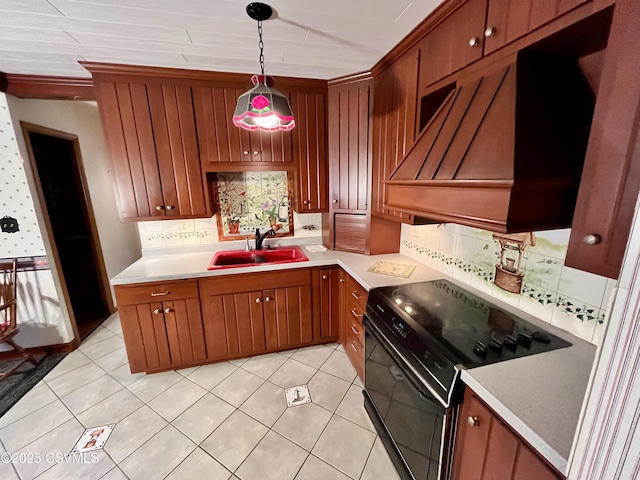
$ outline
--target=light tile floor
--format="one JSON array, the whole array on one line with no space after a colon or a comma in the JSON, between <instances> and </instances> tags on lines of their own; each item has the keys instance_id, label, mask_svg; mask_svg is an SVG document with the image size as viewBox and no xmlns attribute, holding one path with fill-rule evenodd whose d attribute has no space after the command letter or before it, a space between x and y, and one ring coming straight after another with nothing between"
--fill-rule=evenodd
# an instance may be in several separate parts
<instances>
[{"instance_id":1,"label":"light tile floor","mask_svg":"<svg viewBox=\"0 0 640 480\"><path fill-rule=\"evenodd\" d=\"M115 314L53 370L0 419L0 453L11 453L15 464L0 461L0 478L4 480L58 479L153 480L159 479L256 480L398 480L397 475L363 407L362 385L341 346L336 344L311 347L151 375L130 373L119 318ZM85 429L112 423L117 424L103 450L98 450L95 463L71 463L51 460L54 453L68 454ZM287 409L284 388L308 383L312 402Z\"/></svg>"}]
</instances>

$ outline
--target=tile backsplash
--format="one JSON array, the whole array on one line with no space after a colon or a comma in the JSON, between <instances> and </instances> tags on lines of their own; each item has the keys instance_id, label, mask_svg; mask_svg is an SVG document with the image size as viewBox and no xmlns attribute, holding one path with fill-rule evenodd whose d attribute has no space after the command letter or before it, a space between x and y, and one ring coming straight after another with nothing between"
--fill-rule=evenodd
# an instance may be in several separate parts
<instances>
[{"instance_id":1,"label":"tile backsplash","mask_svg":"<svg viewBox=\"0 0 640 480\"><path fill-rule=\"evenodd\" d=\"M211 218L138 222L138 229L142 248L148 251L148 249L200 245L213 245L219 242L215 216ZM294 212L294 237L321 237L321 214L298 214Z\"/></svg>"},{"instance_id":2,"label":"tile backsplash","mask_svg":"<svg viewBox=\"0 0 640 480\"><path fill-rule=\"evenodd\" d=\"M400 252L448 275L590 342L598 345L603 332L610 296L617 281L564 266L570 229L534 232L534 244L524 246L521 254L519 271L512 267L519 253L513 245L501 253L501 244L491 232L454 224L418 226L402 225ZM496 285L496 273L502 277L506 276L519 277L519 293L512 293ZM506 258L512 258L511 262L505 263ZM501 263L508 266L496 268Z\"/></svg>"}]
</instances>

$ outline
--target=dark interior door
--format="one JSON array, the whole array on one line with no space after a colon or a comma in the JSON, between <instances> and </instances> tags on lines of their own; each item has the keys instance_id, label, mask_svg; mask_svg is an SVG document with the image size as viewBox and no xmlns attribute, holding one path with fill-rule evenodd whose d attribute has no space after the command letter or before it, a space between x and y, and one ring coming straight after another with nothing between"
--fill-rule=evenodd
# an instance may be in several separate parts
<instances>
[{"instance_id":1,"label":"dark interior door","mask_svg":"<svg viewBox=\"0 0 640 480\"><path fill-rule=\"evenodd\" d=\"M35 132L28 132L38 175L41 185L54 239L76 322L82 339L110 314L102 289L97 256L77 159L73 141Z\"/></svg>"}]
</instances>

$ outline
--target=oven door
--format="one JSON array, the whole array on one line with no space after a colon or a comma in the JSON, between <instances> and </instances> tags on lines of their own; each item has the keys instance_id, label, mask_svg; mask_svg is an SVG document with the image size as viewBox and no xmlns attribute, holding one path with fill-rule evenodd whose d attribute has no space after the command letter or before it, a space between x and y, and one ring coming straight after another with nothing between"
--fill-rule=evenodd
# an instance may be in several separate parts
<instances>
[{"instance_id":1,"label":"oven door","mask_svg":"<svg viewBox=\"0 0 640 480\"><path fill-rule=\"evenodd\" d=\"M382 329L365 316L363 323L365 331L365 405L399 473L404 479L427 480L444 480L448 468L444 464L448 459L449 437L455 409L448 409L417 377L403 358L403 354L397 342L391 343L385 336Z\"/></svg>"}]
</instances>

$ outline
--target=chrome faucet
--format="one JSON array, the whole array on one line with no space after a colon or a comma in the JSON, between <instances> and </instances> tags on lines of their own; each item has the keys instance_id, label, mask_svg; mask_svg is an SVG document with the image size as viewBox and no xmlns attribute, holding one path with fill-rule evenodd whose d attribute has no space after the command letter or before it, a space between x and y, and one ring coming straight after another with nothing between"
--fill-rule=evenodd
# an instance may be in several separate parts
<instances>
[{"instance_id":1,"label":"chrome faucet","mask_svg":"<svg viewBox=\"0 0 640 480\"><path fill-rule=\"evenodd\" d=\"M258 250L262 250L262 244L264 240L267 236L275 236L276 232L272 229L271 229L267 231L263 234L260 233L260 229L258 228L257 227L255 234L255 245L256 243L255 249Z\"/></svg>"}]
</instances>

